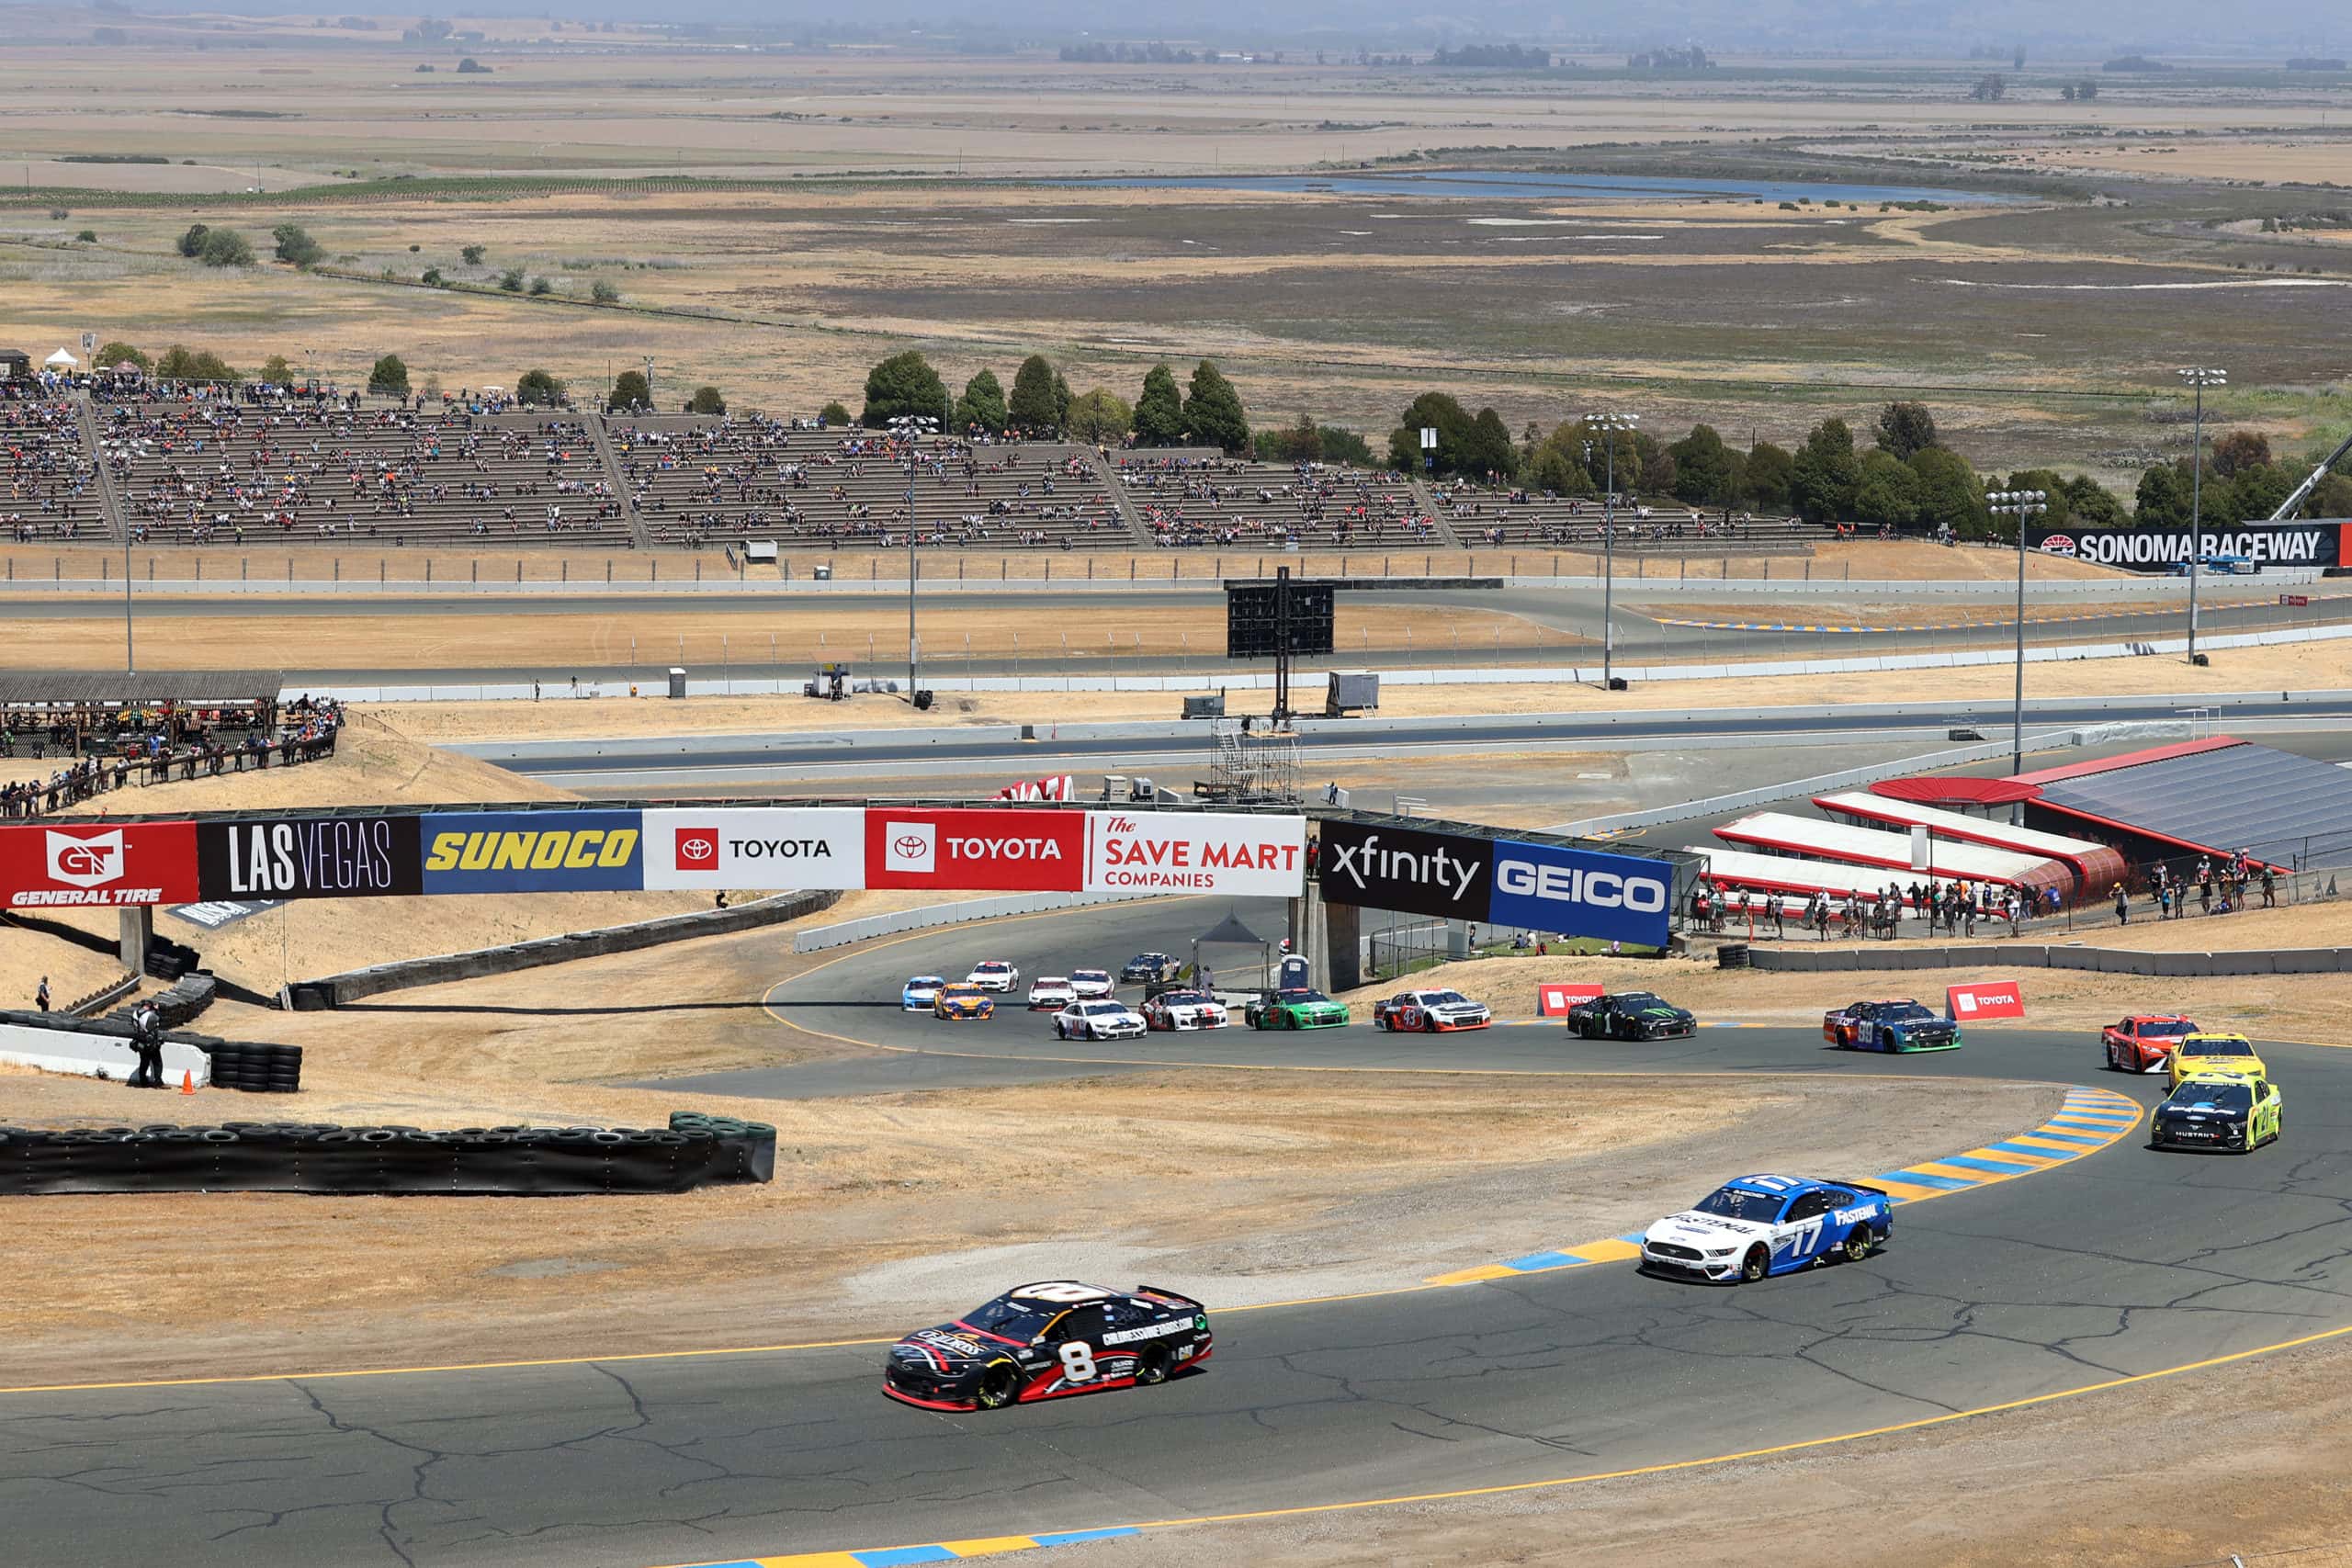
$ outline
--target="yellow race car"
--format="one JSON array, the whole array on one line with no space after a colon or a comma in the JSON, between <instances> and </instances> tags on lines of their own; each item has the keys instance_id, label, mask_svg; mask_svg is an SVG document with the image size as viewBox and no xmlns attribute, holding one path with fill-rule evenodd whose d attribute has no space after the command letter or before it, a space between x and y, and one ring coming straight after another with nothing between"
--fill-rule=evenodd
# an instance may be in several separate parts
<instances>
[{"instance_id":1,"label":"yellow race car","mask_svg":"<svg viewBox=\"0 0 2352 1568\"><path fill-rule=\"evenodd\" d=\"M955 983L942 987L934 1001L933 1011L936 1018L949 1021L992 1019L994 1005L992 998L978 986L967 983Z\"/></svg>"},{"instance_id":2,"label":"yellow race car","mask_svg":"<svg viewBox=\"0 0 2352 1568\"><path fill-rule=\"evenodd\" d=\"M2177 1088L2192 1074L2224 1074L2245 1077L2267 1077L2267 1069L2245 1035L2233 1032L2200 1032L2182 1036L2168 1059L2168 1086Z\"/></svg>"}]
</instances>

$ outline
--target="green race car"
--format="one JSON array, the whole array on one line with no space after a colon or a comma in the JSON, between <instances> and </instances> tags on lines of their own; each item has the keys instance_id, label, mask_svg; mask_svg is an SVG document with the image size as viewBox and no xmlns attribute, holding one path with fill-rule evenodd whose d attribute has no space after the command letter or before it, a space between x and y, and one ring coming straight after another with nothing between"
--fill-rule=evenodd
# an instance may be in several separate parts
<instances>
[{"instance_id":1,"label":"green race car","mask_svg":"<svg viewBox=\"0 0 2352 1568\"><path fill-rule=\"evenodd\" d=\"M1246 1005L1245 1019L1251 1029L1283 1029L1295 1030L1342 1026L1350 1021L1348 1007L1312 988L1292 988L1261 993Z\"/></svg>"}]
</instances>

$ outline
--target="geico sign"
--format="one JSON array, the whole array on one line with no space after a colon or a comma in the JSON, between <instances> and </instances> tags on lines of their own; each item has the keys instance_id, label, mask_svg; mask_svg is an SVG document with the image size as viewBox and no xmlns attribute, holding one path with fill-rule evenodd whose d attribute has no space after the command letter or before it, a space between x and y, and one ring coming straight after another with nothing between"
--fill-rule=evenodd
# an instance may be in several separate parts
<instances>
[{"instance_id":1,"label":"geico sign","mask_svg":"<svg viewBox=\"0 0 2352 1568\"><path fill-rule=\"evenodd\" d=\"M1643 913L1663 913L1668 905L1668 884L1653 878L1623 876L1611 872L1580 870L1504 858L1496 864L1496 886L1503 894L1604 908L1622 908Z\"/></svg>"}]
</instances>

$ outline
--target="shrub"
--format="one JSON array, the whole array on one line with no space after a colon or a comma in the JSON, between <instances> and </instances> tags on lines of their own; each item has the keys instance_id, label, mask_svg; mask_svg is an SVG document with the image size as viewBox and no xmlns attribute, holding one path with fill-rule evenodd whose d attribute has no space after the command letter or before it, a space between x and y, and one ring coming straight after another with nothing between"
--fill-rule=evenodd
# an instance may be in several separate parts
<instances>
[{"instance_id":1,"label":"shrub","mask_svg":"<svg viewBox=\"0 0 2352 1568\"><path fill-rule=\"evenodd\" d=\"M155 374L167 379L209 381L225 381L236 379L236 372L211 351L192 351L178 344L170 346L154 367Z\"/></svg>"},{"instance_id":2,"label":"shrub","mask_svg":"<svg viewBox=\"0 0 2352 1568\"><path fill-rule=\"evenodd\" d=\"M276 260L300 267L307 267L324 258L324 249L298 224L288 222L277 225L273 231Z\"/></svg>"},{"instance_id":3,"label":"shrub","mask_svg":"<svg viewBox=\"0 0 2352 1568\"><path fill-rule=\"evenodd\" d=\"M477 243L463 245L460 250L461 260L468 265L481 265L486 253L486 246Z\"/></svg>"},{"instance_id":4,"label":"shrub","mask_svg":"<svg viewBox=\"0 0 2352 1568\"><path fill-rule=\"evenodd\" d=\"M77 241L83 243L96 243L97 238L95 231L86 228L80 231L76 236Z\"/></svg>"},{"instance_id":5,"label":"shrub","mask_svg":"<svg viewBox=\"0 0 2352 1568\"><path fill-rule=\"evenodd\" d=\"M553 285L546 276L535 276L530 282L528 291L532 297L548 296L553 290Z\"/></svg>"},{"instance_id":6,"label":"shrub","mask_svg":"<svg viewBox=\"0 0 2352 1568\"><path fill-rule=\"evenodd\" d=\"M499 286L502 290L512 293L521 293L525 286L525 275L521 268L513 268L506 271L500 276Z\"/></svg>"},{"instance_id":7,"label":"shrub","mask_svg":"<svg viewBox=\"0 0 2352 1568\"><path fill-rule=\"evenodd\" d=\"M109 367L126 363L134 365L143 371L153 372L153 367L151 357L130 344L114 341L105 344L98 350L94 362L97 367Z\"/></svg>"},{"instance_id":8,"label":"shrub","mask_svg":"<svg viewBox=\"0 0 2352 1568\"><path fill-rule=\"evenodd\" d=\"M439 288L445 285L444 277L438 267L428 267L420 275L420 282L429 287Z\"/></svg>"},{"instance_id":9,"label":"shrub","mask_svg":"<svg viewBox=\"0 0 2352 1568\"><path fill-rule=\"evenodd\" d=\"M231 230L212 230L205 235L198 258L205 265L220 268L252 266L254 261L254 254L249 243L241 235Z\"/></svg>"},{"instance_id":10,"label":"shrub","mask_svg":"<svg viewBox=\"0 0 2352 1568\"><path fill-rule=\"evenodd\" d=\"M607 399L607 412L624 411L631 408L650 406L650 391L646 377L640 370L622 371L616 378Z\"/></svg>"},{"instance_id":11,"label":"shrub","mask_svg":"<svg viewBox=\"0 0 2352 1568\"><path fill-rule=\"evenodd\" d=\"M618 303L621 298L620 291L609 281L599 279L593 282L591 288L591 299L599 304L610 305Z\"/></svg>"},{"instance_id":12,"label":"shrub","mask_svg":"<svg viewBox=\"0 0 2352 1568\"><path fill-rule=\"evenodd\" d=\"M820 418L826 425L844 427L853 423L849 410L836 399L826 403L820 413Z\"/></svg>"},{"instance_id":13,"label":"shrub","mask_svg":"<svg viewBox=\"0 0 2352 1568\"><path fill-rule=\"evenodd\" d=\"M204 242L209 231L209 227L201 222L190 226L178 239L175 243L178 254L184 257L193 259L200 255Z\"/></svg>"},{"instance_id":14,"label":"shrub","mask_svg":"<svg viewBox=\"0 0 2352 1568\"><path fill-rule=\"evenodd\" d=\"M688 412L699 414L723 414L728 411L725 400L718 387L706 385L695 389L688 404Z\"/></svg>"},{"instance_id":15,"label":"shrub","mask_svg":"<svg viewBox=\"0 0 2352 1568\"><path fill-rule=\"evenodd\" d=\"M388 354L377 360L369 374L368 387L368 392L406 397L409 390L409 373L404 362L398 355Z\"/></svg>"},{"instance_id":16,"label":"shrub","mask_svg":"<svg viewBox=\"0 0 2352 1568\"><path fill-rule=\"evenodd\" d=\"M515 395L518 402L526 405L556 404L560 402L565 393L564 383L550 373L541 368L531 368L521 374L515 382Z\"/></svg>"}]
</instances>

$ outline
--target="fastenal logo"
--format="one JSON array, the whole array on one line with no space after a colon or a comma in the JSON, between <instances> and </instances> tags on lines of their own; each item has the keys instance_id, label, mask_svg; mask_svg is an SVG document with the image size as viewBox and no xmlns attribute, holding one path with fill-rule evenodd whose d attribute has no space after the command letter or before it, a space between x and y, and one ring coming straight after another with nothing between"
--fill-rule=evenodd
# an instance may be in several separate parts
<instances>
[{"instance_id":1,"label":"fastenal logo","mask_svg":"<svg viewBox=\"0 0 2352 1568\"><path fill-rule=\"evenodd\" d=\"M124 874L124 840L120 829L87 837L52 829L46 832L48 875L54 881L85 888L114 881Z\"/></svg>"},{"instance_id":2,"label":"fastenal logo","mask_svg":"<svg viewBox=\"0 0 2352 1568\"><path fill-rule=\"evenodd\" d=\"M674 854L677 865L684 870L717 870L719 859L719 838L718 829L707 827L676 828Z\"/></svg>"},{"instance_id":3,"label":"fastenal logo","mask_svg":"<svg viewBox=\"0 0 2352 1568\"><path fill-rule=\"evenodd\" d=\"M890 822L885 825L885 869L891 872L930 874L936 870L937 828L933 823Z\"/></svg>"}]
</instances>

